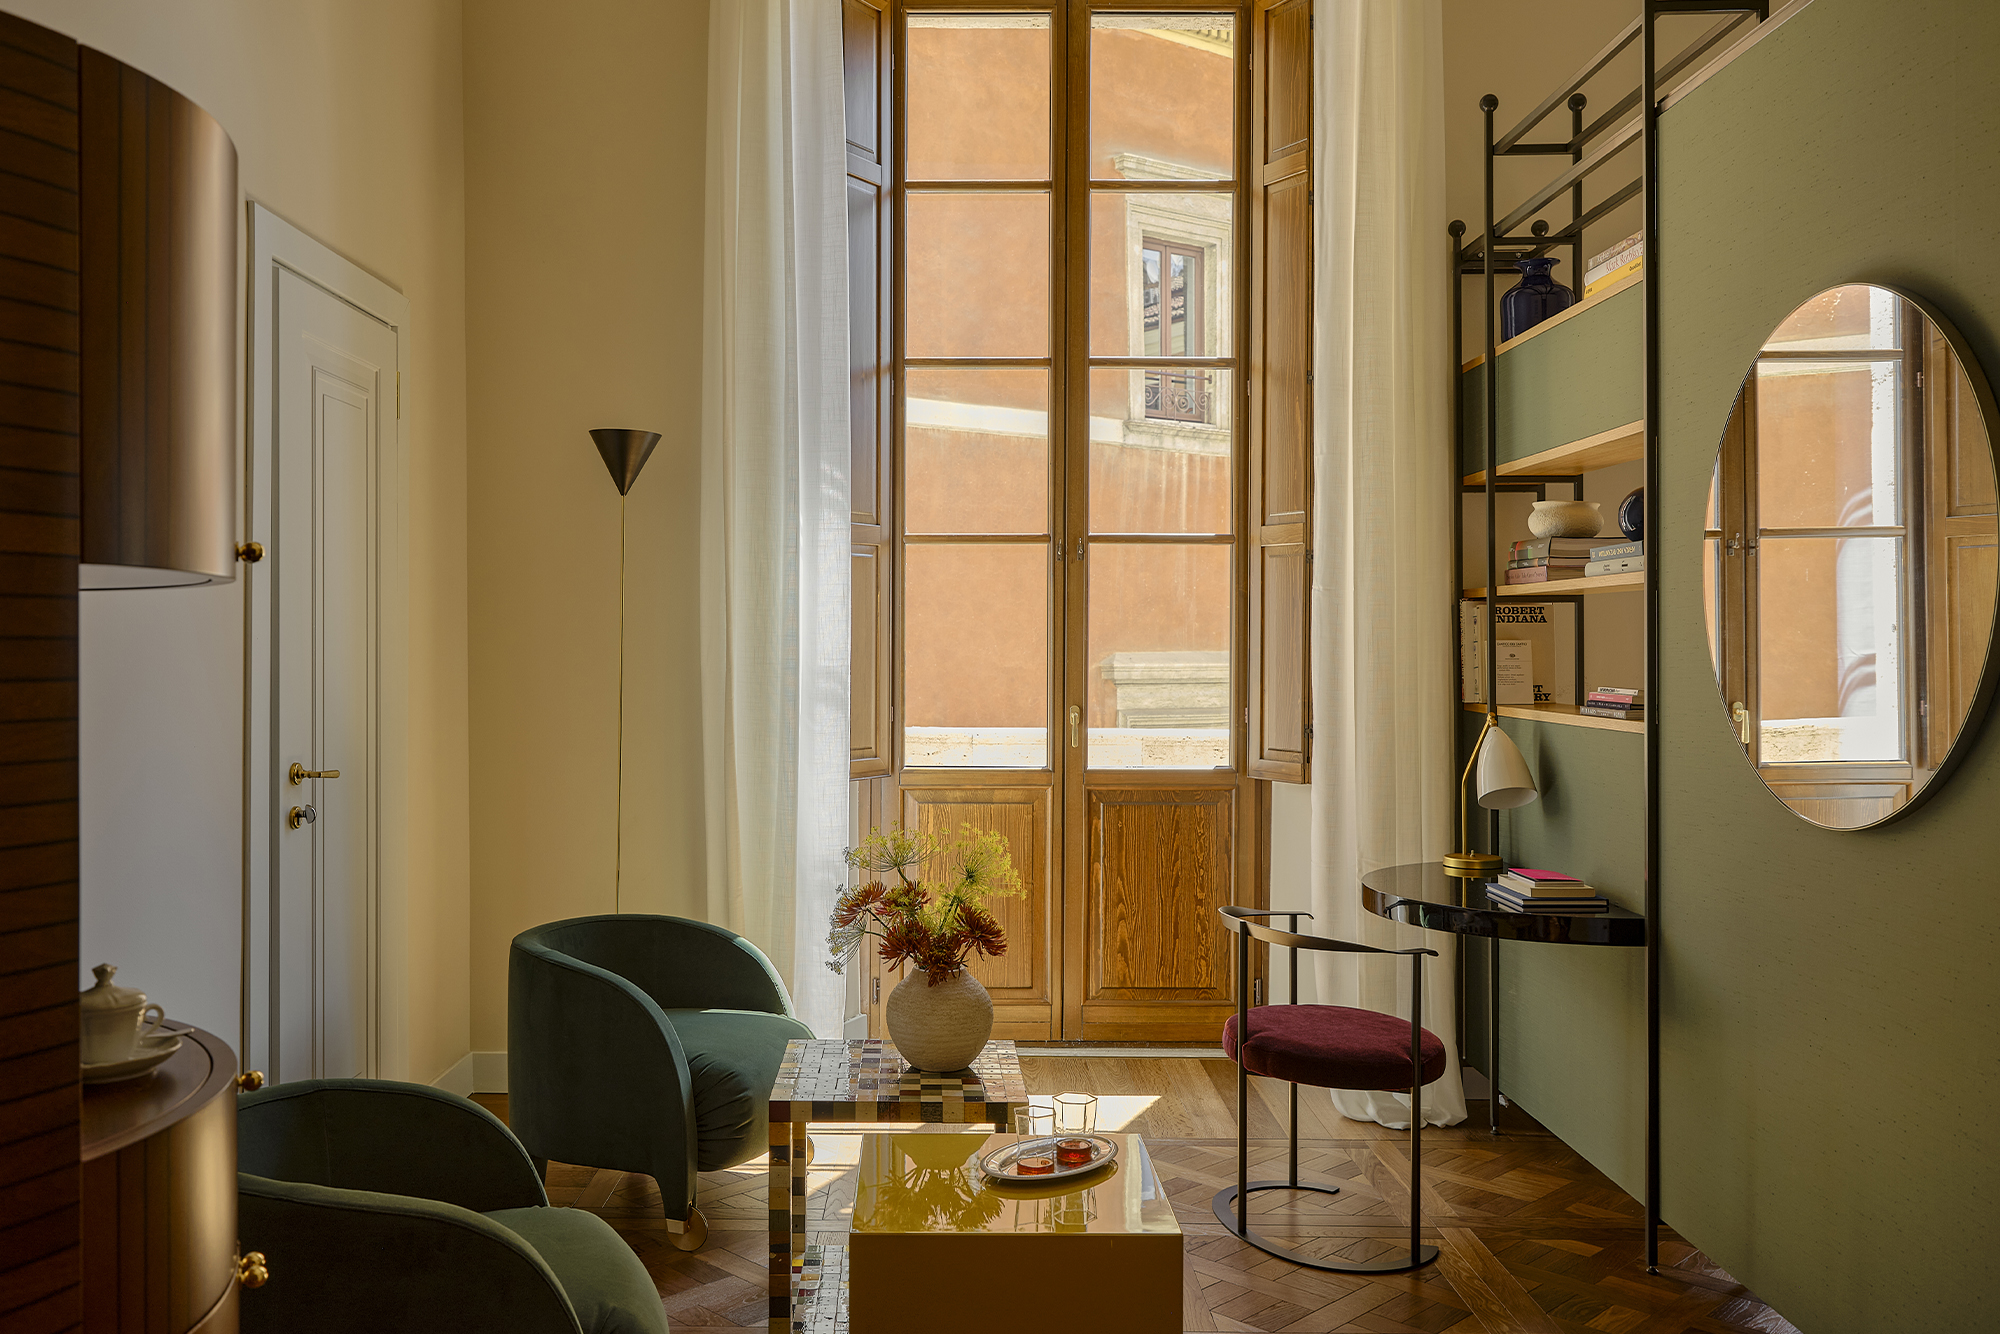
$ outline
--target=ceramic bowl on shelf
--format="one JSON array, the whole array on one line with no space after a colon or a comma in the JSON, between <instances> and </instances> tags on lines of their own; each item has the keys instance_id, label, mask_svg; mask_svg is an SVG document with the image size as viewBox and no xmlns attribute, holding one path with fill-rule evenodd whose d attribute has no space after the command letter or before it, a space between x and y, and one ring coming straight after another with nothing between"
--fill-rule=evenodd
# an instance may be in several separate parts
<instances>
[{"instance_id":1,"label":"ceramic bowl on shelf","mask_svg":"<svg viewBox=\"0 0 2000 1334\"><path fill-rule=\"evenodd\" d=\"M1598 503L1579 500L1547 500L1534 502L1527 524L1530 532L1536 538L1585 538L1597 536L1602 529L1603 521Z\"/></svg>"}]
</instances>

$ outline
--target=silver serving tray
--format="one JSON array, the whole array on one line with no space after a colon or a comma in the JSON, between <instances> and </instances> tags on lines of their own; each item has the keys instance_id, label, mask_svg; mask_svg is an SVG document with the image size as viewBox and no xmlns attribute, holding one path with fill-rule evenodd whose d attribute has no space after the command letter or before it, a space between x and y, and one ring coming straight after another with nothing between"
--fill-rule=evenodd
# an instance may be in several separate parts
<instances>
[{"instance_id":1,"label":"silver serving tray","mask_svg":"<svg viewBox=\"0 0 2000 1334\"><path fill-rule=\"evenodd\" d=\"M1118 1144L1102 1135L1085 1135L1066 1135L1026 1138L993 1151L980 1158L979 1167L989 1180L1000 1183L1022 1185L1041 1185L1094 1173L1116 1159ZM1024 1175L1014 1170L1014 1163L1020 1157L1038 1154L1054 1158L1059 1139L1087 1139L1099 1147L1097 1156L1088 1164L1066 1167L1058 1163L1053 1173Z\"/></svg>"}]
</instances>

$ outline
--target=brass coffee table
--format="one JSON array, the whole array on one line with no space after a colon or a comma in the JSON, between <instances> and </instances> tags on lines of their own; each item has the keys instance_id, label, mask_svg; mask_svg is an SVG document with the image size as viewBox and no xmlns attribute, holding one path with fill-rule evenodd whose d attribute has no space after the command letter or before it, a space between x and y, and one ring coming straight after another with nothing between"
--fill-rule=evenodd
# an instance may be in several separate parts
<instances>
[{"instance_id":1,"label":"brass coffee table","mask_svg":"<svg viewBox=\"0 0 2000 1334\"><path fill-rule=\"evenodd\" d=\"M790 1334L794 1327L845 1328L845 1314L830 1297L839 1292L844 1253L827 1254L840 1248L806 1248L808 1128L811 1124L929 1123L1009 1129L1013 1111L1029 1102L1013 1042L990 1041L966 1071L941 1075L911 1071L891 1043L882 1039L826 1040L793 1039L788 1044L769 1102L770 1334ZM798 1291L799 1320L794 1319L794 1285Z\"/></svg>"}]
</instances>

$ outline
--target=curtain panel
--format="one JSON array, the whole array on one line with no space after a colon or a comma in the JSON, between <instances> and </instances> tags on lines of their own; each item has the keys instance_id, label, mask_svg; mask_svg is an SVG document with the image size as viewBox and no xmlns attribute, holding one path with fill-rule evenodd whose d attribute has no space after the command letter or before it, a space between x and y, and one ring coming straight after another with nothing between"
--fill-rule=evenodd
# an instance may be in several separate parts
<instances>
[{"instance_id":1,"label":"curtain panel","mask_svg":"<svg viewBox=\"0 0 2000 1334\"><path fill-rule=\"evenodd\" d=\"M841 1032L842 982L825 967L827 919L845 874L842 853L848 831L849 521L848 315L841 9L817 0L713 0L710 17L701 542L705 819L709 919L745 934L767 953L785 980L799 1016L823 1037Z\"/></svg>"},{"instance_id":2,"label":"curtain panel","mask_svg":"<svg viewBox=\"0 0 2000 1334\"><path fill-rule=\"evenodd\" d=\"M1359 879L1372 868L1441 858L1453 829L1455 678L1452 655L1456 571L1451 569L1453 509L1443 144L1441 0L1319 0L1314 61L1315 552L1311 618L1314 739L1311 797L1313 927L1330 935L1391 948L1428 946L1442 957L1426 961L1425 1025L1447 1044L1447 1074L1423 1091L1426 1124L1454 1124L1466 1116L1454 1020L1456 938L1387 922L1361 908ZM1409 1015L1407 961L1318 954L1316 980L1319 1001ZM1342 1115L1400 1128L1409 1125L1409 1095L1340 1090L1332 1096Z\"/></svg>"}]
</instances>

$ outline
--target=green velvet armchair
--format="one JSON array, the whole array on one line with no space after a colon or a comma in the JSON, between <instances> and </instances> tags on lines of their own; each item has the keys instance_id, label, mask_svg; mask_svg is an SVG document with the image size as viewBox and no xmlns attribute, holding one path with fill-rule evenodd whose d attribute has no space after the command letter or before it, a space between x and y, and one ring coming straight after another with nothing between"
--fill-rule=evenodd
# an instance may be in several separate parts
<instances>
[{"instance_id":1,"label":"green velvet armchair","mask_svg":"<svg viewBox=\"0 0 2000 1334\"><path fill-rule=\"evenodd\" d=\"M671 1241L685 1251L700 1247L707 1224L695 1206L696 1173L734 1166L768 1150L768 1098L789 1039L814 1036L794 1015L783 982L755 944L721 927L677 917L625 914L566 919L524 931L512 942L509 982L509 1120L539 1167L549 1160L649 1175L658 1183L666 1217L684 1224Z\"/></svg>"},{"instance_id":2,"label":"green velvet armchair","mask_svg":"<svg viewBox=\"0 0 2000 1334\"><path fill-rule=\"evenodd\" d=\"M602 1219L581 1210L552 1208L529 1157L503 1124L473 1102L426 1086L373 1080L313 1080L273 1086L238 1100L239 1230L245 1244L264 1253L271 1277L267 1285L244 1292L240 1323L246 1334L327 1334L509 1330L518 1334L667 1334L668 1324L658 1291L632 1248Z\"/></svg>"}]
</instances>

